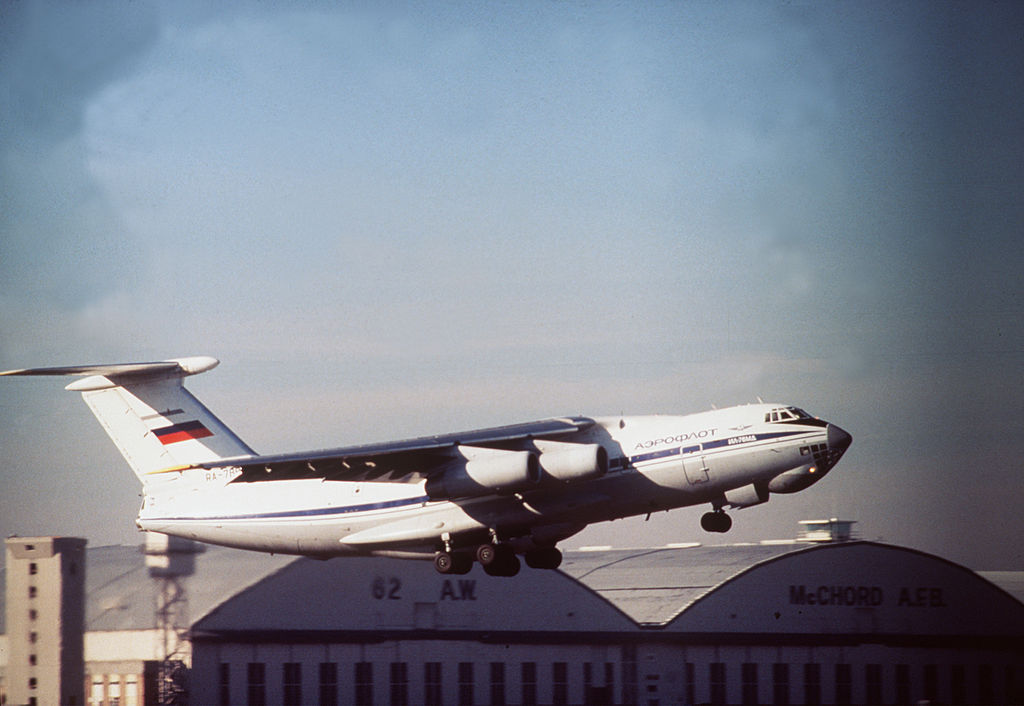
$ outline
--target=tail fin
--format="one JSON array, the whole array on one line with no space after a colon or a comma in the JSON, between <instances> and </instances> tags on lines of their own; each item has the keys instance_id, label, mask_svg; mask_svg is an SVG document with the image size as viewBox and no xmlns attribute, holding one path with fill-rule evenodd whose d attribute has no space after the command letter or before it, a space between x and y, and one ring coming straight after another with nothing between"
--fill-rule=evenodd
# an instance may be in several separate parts
<instances>
[{"instance_id":1,"label":"tail fin","mask_svg":"<svg viewBox=\"0 0 1024 706\"><path fill-rule=\"evenodd\" d=\"M224 457L253 454L252 450L183 386L183 377L212 369L220 362L211 357L191 357L159 362L14 370L0 375L89 375L84 379L71 383L65 389L81 392L85 401L142 483L148 486L160 479L162 471L180 470L196 464Z\"/></svg>"}]
</instances>

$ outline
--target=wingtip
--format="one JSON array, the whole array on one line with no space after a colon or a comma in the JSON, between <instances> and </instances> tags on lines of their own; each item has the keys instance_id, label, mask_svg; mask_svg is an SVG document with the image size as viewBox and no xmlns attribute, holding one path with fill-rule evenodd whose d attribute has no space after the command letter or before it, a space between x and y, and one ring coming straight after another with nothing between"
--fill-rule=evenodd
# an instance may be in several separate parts
<instances>
[{"instance_id":1,"label":"wingtip","mask_svg":"<svg viewBox=\"0 0 1024 706\"><path fill-rule=\"evenodd\" d=\"M180 368L186 373L190 375L197 374L208 371L219 365L220 361L216 358L209 356L192 356L188 357L171 359L167 362L177 363Z\"/></svg>"}]
</instances>

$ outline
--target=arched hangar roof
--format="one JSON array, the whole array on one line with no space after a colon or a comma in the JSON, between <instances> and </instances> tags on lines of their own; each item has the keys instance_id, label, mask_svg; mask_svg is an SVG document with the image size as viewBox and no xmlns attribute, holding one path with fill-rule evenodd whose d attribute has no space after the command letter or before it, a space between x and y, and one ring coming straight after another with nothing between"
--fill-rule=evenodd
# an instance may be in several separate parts
<instances>
[{"instance_id":1,"label":"arched hangar roof","mask_svg":"<svg viewBox=\"0 0 1024 706\"><path fill-rule=\"evenodd\" d=\"M1024 636L1024 604L974 572L938 557L912 549L863 541L814 546L760 562L735 575L685 607L665 626L670 632L703 633L865 634L934 637Z\"/></svg>"},{"instance_id":2,"label":"arched hangar roof","mask_svg":"<svg viewBox=\"0 0 1024 706\"><path fill-rule=\"evenodd\" d=\"M479 637L480 632L492 630L573 635L626 632L637 629L635 623L616 607L578 581L561 572L526 570L512 579L489 577L478 566L465 576L438 575L431 562L378 558L317 560L300 558L216 607L193 626L193 635L199 639L245 633L245 639L330 640L358 635L371 640L401 639L425 630L448 632L454 636L467 631Z\"/></svg>"}]
</instances>

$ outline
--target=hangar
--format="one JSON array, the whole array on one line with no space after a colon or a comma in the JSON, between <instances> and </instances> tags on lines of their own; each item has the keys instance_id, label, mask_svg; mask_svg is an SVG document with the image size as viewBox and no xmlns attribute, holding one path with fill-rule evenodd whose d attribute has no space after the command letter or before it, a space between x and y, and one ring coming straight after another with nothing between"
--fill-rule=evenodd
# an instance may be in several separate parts
<instances>
[{"instance_id":1,"label":"hangar","mask_svg":"<svg viewBox=\"0 0 1024 706\"><path fill-rule=\"evenodd\" d=\"M463 577L441 577L429 564L385 559L295 561L218 606L193 625L193 693L215 695L220 703L562 704L791 703L1020 703L1024 660L1024 604L968 569L918 551L864 540L817 545L779 544L721 547L691 547L568 553L561 572L530 571L511 579L494 579L478 569Z\"/></svg>"},{"instance_id":2,"label":"hangar","mask_svg":"<svg viewBox=\"0 0 1024 706\"><path fill-rule=\"evenodd\" d=\"M191 704L362 703L524 704L539 703L663 704L726 703L1024 703L1024 573L980 574L917 550L867 541L783 542L722 546L680 545L657 548L568 551L560 571L525 571L513 579L489 577L477 567L465 576L440 576L429 563L383 559L298 559L210 547L196 557L196 573L187 579L189 601L182 628L191 628L181 657L190 668L188 688ZM155 584L137 547L100 547L87 550L85 643L86 703L95 706L156 703L148 669L159 658L161 635L154 620ZM0 635L0 675L12 652Z\"/></svg>"}]
</instances>

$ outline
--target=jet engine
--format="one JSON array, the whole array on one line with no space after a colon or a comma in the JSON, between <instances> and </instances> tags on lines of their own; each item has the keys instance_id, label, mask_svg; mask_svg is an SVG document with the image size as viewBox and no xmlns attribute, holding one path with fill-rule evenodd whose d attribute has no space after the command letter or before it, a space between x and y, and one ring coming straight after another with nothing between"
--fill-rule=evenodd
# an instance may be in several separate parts
<instances>
[{"instance_id":1,"label":"jet engine","mask_svg":"<svg viewBox=\"0 0 1024 706\"><path fill-rule=\"evenodd\" d=\"M429 477L426 482L425 490L430 499L439 500L466 497L476 497L496 493L510 493L531 488L540 482L542 475L537 455L527 451L506 451L483 448L460 446L458 451L464 458L451 463L441 471Z\"/></svg>"},{"instance_id":2,"label":"jet engine","mask_svg":"<svg viewBox=\"0 0 1024 706\"><path fill-rule=\"evenodd\" d=\"M769 499L769 488L760 483L749 485L726 491L725 496L726 504L734 508L743 508L761 504Z\"/></svg>"},{"instance_id":3,"label":"jet engine","mask_svg":"<svg viewBox=\"0 0 1024 706\"><path fill-rule=\"evenodd\" d=\"M539 441L535 445L542 452L539 459L540 465L545 474L559 481L572 482L597 478L606 474L608 469L608 455L606 449L598 444L578 444L561 442Z\"/></svg>"}]
</instances>

